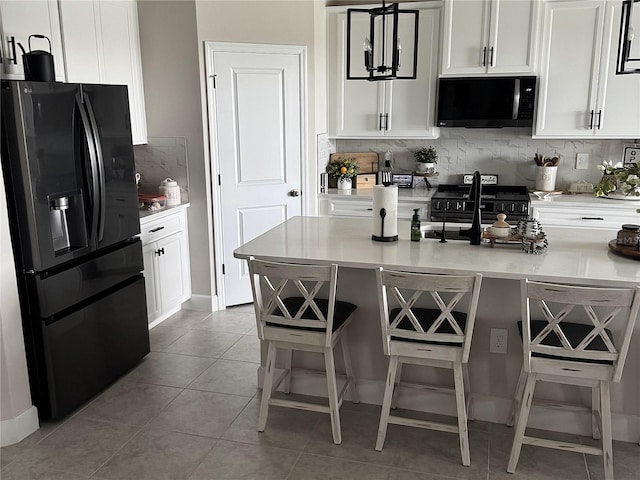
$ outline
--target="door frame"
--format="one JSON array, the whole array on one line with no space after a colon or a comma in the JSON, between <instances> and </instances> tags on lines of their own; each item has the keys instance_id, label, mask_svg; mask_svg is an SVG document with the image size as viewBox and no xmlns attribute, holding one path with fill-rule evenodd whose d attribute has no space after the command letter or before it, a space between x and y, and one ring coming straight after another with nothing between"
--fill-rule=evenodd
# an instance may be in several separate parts
<instances>
[{"instance_id":1,"label":"door frame","mask_svg":"<svg viewBox=\"0 0 640 480\"><path fill-rule=\"evenodd\" d=\"M216 92L214 85L215 72L214 74L213 54L217 52L271 54L283 54L298 55L300 90L301 133L300 146L300 176L302 195L302 215L308 215L310 204L309 194L313 194L309 180L308 101L308 94L307 47L298 45L235 43L205 41L205 64L208 130L209 138L208 146L210 162L211 204L213 220L213 231L211 235L213 246L213 272L215 277L211 283L215 286L214 309L223 311L226 307L225 296L225 286L223 270L224 247L222 237L223 226L221 201L222 203L221 187L219 183L220 167L220 161L216 128L217 120L215 116Z\"/></svg>"}]
</instances>

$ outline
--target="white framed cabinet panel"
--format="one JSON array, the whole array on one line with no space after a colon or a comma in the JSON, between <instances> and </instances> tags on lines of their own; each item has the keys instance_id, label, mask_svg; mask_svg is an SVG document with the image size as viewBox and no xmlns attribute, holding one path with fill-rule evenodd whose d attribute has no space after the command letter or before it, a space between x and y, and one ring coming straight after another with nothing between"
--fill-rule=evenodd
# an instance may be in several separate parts
<instances>
[{"instance_id":1,"label":"white framed cabinet panel","mask_svg":"<svg viewBox=\"0 0 640 480\"><path fill-rule=\"evenodd\" d=\"M390 137L395 138L437 138L439 131L435 126L436 81L438 74L438 56L440 40L440 22L441 2L410 3L408 8L419 10L418 59L416 80L373 81L361 80L347 80L346 55L347 12L345 7L328 8L329 90L329 137L340 138ZM351 48L352 73L365 76L362 50L362 40L353 40ZM368 37L369 22L359 18L352 25L352 38L357 39ZM412 24L405 19L399 25L400 39L413 37ZM409 57L411 52L403 51L403 56Z\"/></svg>"},{"instance_id":2,"label":"white framed cabinet panel","mask_svg":"<svg viewBox=\"0 0 640 480\"><path fill-rule=\"evenodd\" d=\"M441 71L442 76L497 74L526 74L535 73L536 64L537 30L541 2L537 0L445 0L444 7L442 62Z\"/></svg>"},{"instance_id":3,"label":"white framed cabinet panel","mask_svg":"<svg viewBox=\"0 0 640 480\"><path fill-rule=\"evenodd\" d=\"M56 81L65 82L65 69L63 58L61 31L57 0L0 0L0 30L2 35L0 72L3 79L16 80L24 80L24 71L22 59L22 52L17 44L22 44L26 51L29 51L28 42L29 35L40 34L47 36L51 42L51 52L53 56ZM48 51L49 46L46 40L33 38L31 44L32 49Z\"/></svg>"},{"instance_id":4,"label":"white framed cabinet panel","mask_svg":"<svg viewBox=\"0 0 640 480\"><path fill-rule=\"evenodd\" d=\"M133 0L95 0L88 2L73 0L59 0L65 56L65 63L68 82L85 83L126 84L128 88L133 144L147 144L147 133L137 12L137 2Z\"/></svg>"},{"instance_id":5,"label":"white framed cabinet panel","mask_svg":"<svg viewBox=\"0 0 640 480\"><path fill-rule=\"evenodd\" d=\"M583 137L600 138L639 138L640 131L640 75L615 75L615 68L620 21L620 4L611 0L570 0L545 3L541 63L541 70L536 121L535 138L579 138Z\"/></svg>"},{"instance_id":6,"label":"white framed cabinet panel","mask_svg":"<svg viewBox=\"0 0 640 480\"><path fill-rule=\"evenodd\" d=\"M185 208L178 208L163 212L160 218L148 217L141 219L141 237L143 245L144 274L146 287L148 320L151 328L181 309L182 303L189 299L191 295L188 240Z\"/></svg>"}]
</instances>

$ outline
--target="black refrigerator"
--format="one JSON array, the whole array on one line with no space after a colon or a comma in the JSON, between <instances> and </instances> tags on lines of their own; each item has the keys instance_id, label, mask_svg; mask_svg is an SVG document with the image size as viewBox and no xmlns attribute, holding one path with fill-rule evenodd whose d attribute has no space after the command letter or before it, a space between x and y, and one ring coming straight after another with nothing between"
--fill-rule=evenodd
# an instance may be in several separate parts
<instances>
[{"instance_id":1,"label":"black refrigerator","mask_svg":"<svg viewBox=\"0 0 640 480\"><path fill-rule=\"evenodd\" d=\"M32 398L41 418L59 418L73 411L140 361L150 351L149 343L139 219L127 86L14 81L1 81L1 161L7 195L11 236L14 253Z\"/></svg>"}]
</instances>

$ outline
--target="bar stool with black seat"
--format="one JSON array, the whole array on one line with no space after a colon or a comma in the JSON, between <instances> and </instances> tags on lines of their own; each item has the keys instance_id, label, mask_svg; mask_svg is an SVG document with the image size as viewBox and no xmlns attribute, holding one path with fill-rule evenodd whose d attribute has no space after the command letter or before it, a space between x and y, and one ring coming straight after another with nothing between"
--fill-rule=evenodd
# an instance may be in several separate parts
<instances>
[{"instance_id":1,"label":"bar stool with black seat","mask_svg":"<svg viewBox=\"0 0 640 480\"><path fill-rule=\"evenodd\" d=\"M610 396L610 383L620 381L633 330L640 310L640 287L628 288L602 288L530 281L524 278L521 283L522 309L522 321L519 325L523 339L524 362L514 400L514 415L516 419L514 438L507 471L511 473L515 472L523 444L603 456L605 480L614 480L613 465ZM525 431L537 381L542 381L592 387L592 425L595 438L602 438L601 448L526 436ZM541 312L542 320L531 320L531 311L535 307Z\"/></svg>"},{"instance_id":2,"label":"bar stool with black seat","mask_svg":"<svg viewBox=\"0 0 640 480\"><path fill-rule=\"evenodd\" d=\"M413 273L385 270L381 268L377 270L377 279L384 352L390 359L375 450L382 451L389 423L455 433L459 435L462 463L466 466L470 465L470 458L467 421L469 386L467 367L482 277L480 274L465 276ZM390 409L395 406L400 385L403 364L410 364L449 369L453 370L457 415L457 426L448 424L390 415ZM424 292L432 298L438 308L424 308L419 306L418 301ZM460 311L462 299L468 300L466 311Z\"/></svg>"},{"instance_id":3,"label":"bar stool with black seat","mask_svg":"<svg viewBox=\"0 0 640 480\"><path fill-rule=\"evenodd\" d=\"M338 266L334 264L325 266L293 264L263 261L250 257L248 260L259 338L267 343L268 347L258 425L258 431L265 431L269 405L330 413L333 438L335 445L342 442L339 411L345 394L348 390L353 404L359 401L347 342L347 328L357 307L353 304L336 300L336 290ZM328 406L271 397L279 385L285 380L285 393L289 393L289 386L291 375L291 357L294 350L322 353L324 357L328 390ZM333 350L339 340L341 344L347 378L342 388L338 393ZM274 381L277 348L287 350L286 367L278 379ZM320 299L319 294L327 297Z\"/></svg>"}]
</instances>

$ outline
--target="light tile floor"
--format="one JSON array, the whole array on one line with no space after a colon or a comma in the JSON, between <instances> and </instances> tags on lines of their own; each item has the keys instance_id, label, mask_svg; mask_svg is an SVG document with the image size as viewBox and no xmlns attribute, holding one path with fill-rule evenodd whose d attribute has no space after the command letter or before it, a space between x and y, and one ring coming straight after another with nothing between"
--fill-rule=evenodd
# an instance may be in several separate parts
<instances>
[{"instance_id":1,"label":"light tile floor","mask_svg":"<svg viewBox=\"0 0 640 480\"><path fill-rule=\"evenodd\" d=\"M341 414L343 443L337 446L332 443L328 416L318 413L271 407L266 432L256 432L259 402L255 373L260 359L252 306L240 306L210 315L183 310L150 331L151 353L133 370L70 416L60 421L44 423L40 429L18 444L2 448L0 452L0 479L79 480L246 479L311 480L315 479L418 480L467 479L599 480L603 477L602 458L524 446L516 474L511 475L505 472L512 440L512 428L476 421L470 423L471 467L462 467L457 435L390 425L383 452L374 451L380 406L345 402ZM638 480L640 476L640 448L637 444L614 442L616 480ZM560 438L587 443L594 442L588 438L555 435Z\"/></svg>"}]
</instances>

